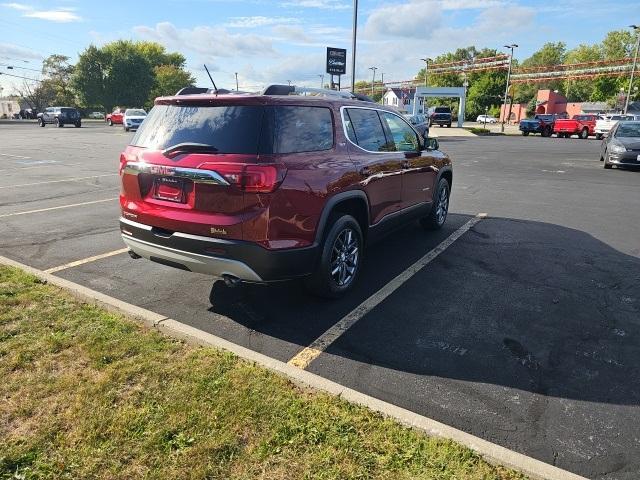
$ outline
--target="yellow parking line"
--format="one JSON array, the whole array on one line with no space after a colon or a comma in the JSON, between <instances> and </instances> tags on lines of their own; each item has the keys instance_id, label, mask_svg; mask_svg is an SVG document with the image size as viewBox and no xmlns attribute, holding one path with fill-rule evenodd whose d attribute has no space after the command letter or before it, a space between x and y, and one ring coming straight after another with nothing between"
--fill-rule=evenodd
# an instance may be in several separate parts
<instances>
[{"instance_id":1,"label":"yellow parking line","mask_svg":"<svg viewBox=\"0 0 640 480\"><path fill-rule=\"evenodd\" d=\"M127 248L123 248L121 249L97 255L83 259L75 261L56 267L51 268L43 271L50 274L54 273L70 268L93 262L98 260L125 253L130 249Z\"/></svg>"},{"instance_id":2,"label":"yellow parking line","mask_svg":"<svg viewBox=\"0 0 640 480\"><path fill-rule=\"evenodd\" d=\"M379 290L368 298L310 344L290 359L287 363L305 370L316 358L359 320L388 297L407 281L442 253L472 227L488 215L482 212L467 222L434 248Z\"/></svg>"},{"instance_id":3,"label":"yellow parking line","mask_svg":"<svg viewBox=\"0 0 640 480\"><path fill-rule=\"evenodd\" d=\"M12 185L0 186L0 189L12 188L21 187L41 185L48 184L68 182L72 182L81 180L98 178L110 176L117 176L117 173L110 173L108 174L97 175L82 177L75 177L57 180L39 182L23 184Z\"/></svg>"},{"instance_id":4,"label":"yellow parking line","mask_svg":"<svg viewBox=\"0 0 640 480\"><path fill-rule=\"evenodd\" d=\"M37 213L55 210L87 205L107 202L117 200L118 197L104 199L73 204L52 207L46 208L27 211L18 212L0 215L0 218L22 215Z\"/></svg>"}]
</instances>

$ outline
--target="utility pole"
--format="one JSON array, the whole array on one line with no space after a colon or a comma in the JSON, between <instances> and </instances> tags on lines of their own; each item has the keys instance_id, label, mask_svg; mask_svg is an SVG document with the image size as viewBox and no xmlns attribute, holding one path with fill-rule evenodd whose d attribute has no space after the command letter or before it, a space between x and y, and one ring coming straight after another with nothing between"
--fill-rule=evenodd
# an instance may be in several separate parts
<instances>
[{"instance_id":1,"label":"utility pole","mask_svg":"<svg viewBox=\"0 0 640 480\"><path fill-rule=\"evenodd\" d=\"M631 74L624 110L624 114L626 114L628 109L634 78L638 55L638 51L640 46L640 26L634 25L629 26L634 30L636 37L636 42L634 58Z\"/></svg>"},{"instance_id":2,"label":"utility pole","mask_svg":"<svg viewBox=\"0 0 640 480\"><path fill-rule=\"evenodd\" d=\"M371 95L373 99L374 93L375 77L375 73L378 68L374 66L369 68L373 72L373 76L371 88Z\"/></svg>"},{"instance_id":3,"label":"utility pole","mask_svg":"<svg viewBox=\"0 0 640 480\"><path fill-rule=\"evenodd\" d=\"M318 74L318 75L321 79L320 88L324 88L324 74Z\"/></svg>"},{"instance_id":4,"label":"utility pole","mask_svg":"<svg viewBox=\"0 0 640 480\"><path fill-rule=\"evenodd\" d=\"M292 84L291 80L287 80L289 86L291 86L291 82Z\"/></svg>"},{"instance_id":5,"label":"utility pole","mask_svg":"<svg viewBox=\"0 0 640 480\"><path fill-rule=\"evenodd\" d=\"M516 44L511 44L503 46L511 50L509 61L506 86L505 93L504 102L505 110L506 108L507 102L509 99L509 88L512 65L514 48L516 48L519 46ZM505 126L505 120L510 117L511 111L511 106L513 102L509 101L509 112L507 116L506 111L503 113L503 118L501 124L501 132L504 132Z\"/></svg>"},{"instance_id":6,"label":"utility pole","mask_svg":"<svg viewBox=\"0 0 640 480\"><path fill-rule=\"evenodd\" d=\"M358 0L354 0L353 5L353 19L352 42L352 54L351 77L351 92L355 94L355 86L356 64L356 54L357 32L358 3Z\"/></svg>"},{"instance_id":7,"label":"utility pole","mask_svg":"<svg viewBox=\"0 0 640 480\"><path fill-rule=\"evenodd\" d=\"M382 72L381 75L382 92L382 96L380 102L382 105L383 103L385 93L384 78L384 72Z\"/></svg>"},{"instance_id":8,"label":"utility pole","mask_svg":"<svg viewBox=\"0 0 640 480\"><path fill-rule=\"evenodd\" d=\"M428 67L429 62L433 60L432 59L427 57L428 58L421 58L421 60L425 62L425 77L424 86L427 87L428 85L427 81Z\"/></svg>"},{"instance_id":9,"label":"utility pole","mask_svg":"<svg viewBox=\"0 0 640 480\"><path fill-rule=\"evenodd\" d=\"M239 91L238 77L238 73L236 71L235 73L236 89L236 91Z\"/></svg>"}]
</instances>

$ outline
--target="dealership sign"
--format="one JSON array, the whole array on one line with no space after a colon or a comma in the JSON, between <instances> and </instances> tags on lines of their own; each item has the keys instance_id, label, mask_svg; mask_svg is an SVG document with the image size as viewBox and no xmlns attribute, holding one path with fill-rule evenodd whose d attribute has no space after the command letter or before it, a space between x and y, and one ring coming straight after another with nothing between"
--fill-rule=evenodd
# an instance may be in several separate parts
<instances>
[{"instance_id":1,"label":"dealership sign","mask_svg":"<svg viewBox=\"0 0 640 480\"><path fill-rule=\"evenodd\" d=\"M337 48L327 47L326 72L333 75L342 75L346 73L346 49L341 49Z\"/></svg>"}]
</instances>

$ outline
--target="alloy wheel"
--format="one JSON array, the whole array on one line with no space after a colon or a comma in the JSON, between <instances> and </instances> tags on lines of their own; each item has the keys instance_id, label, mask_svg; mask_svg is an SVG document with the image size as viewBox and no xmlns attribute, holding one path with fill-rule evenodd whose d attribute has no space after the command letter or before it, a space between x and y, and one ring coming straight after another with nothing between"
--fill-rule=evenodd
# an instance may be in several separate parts
<instances>
[{"instance_id":1,"label":"alloy wheel","mask_svg":"<svg viewBox=\"0 0 640 480\"><path fill-rule=\"evenodd\" d=\"M332 250L330 266L330 275L337 285L341 287L348 285L354 278L357 270L359 258L359 243L358 238L354 231L350 228L346 228L339 233L334 242Z\"/></svg>"},{"instance_id":2,"label":"alloy wheel","mask_svg":"<svg viewBox=\"0 0 640 480\"><path fill-rule=\"evenodd\" d=\"M436 219L439 225L443 225L447 217L449 201L448 191L447 187L443 187L440 191L438 197L436 208Z\"/></svg>"}]
</instances>

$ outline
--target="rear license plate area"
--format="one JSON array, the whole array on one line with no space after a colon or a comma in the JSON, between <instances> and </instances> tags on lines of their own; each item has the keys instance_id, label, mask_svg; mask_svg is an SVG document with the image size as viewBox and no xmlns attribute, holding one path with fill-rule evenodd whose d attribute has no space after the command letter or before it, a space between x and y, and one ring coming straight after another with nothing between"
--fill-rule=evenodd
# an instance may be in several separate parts
<instances>
[{"instance_id":1,"label":"rear license plate area","mask_svg":"<svg viewBox=\"0 0 640 480\"><path fill-rule=\"evenodd\" d=\"M171 177L158 177L154 179L153 190L153 198L160 200L168 201L178 203L186 203L185 180Z\"/></svg>"}]
</instances>

